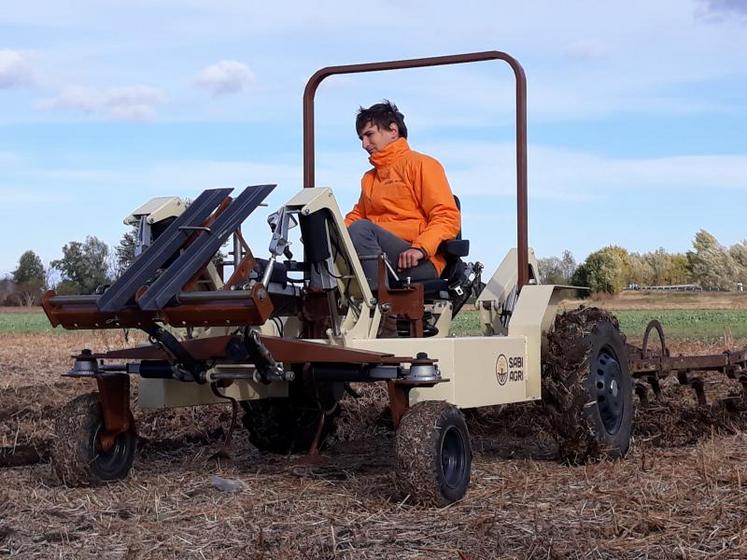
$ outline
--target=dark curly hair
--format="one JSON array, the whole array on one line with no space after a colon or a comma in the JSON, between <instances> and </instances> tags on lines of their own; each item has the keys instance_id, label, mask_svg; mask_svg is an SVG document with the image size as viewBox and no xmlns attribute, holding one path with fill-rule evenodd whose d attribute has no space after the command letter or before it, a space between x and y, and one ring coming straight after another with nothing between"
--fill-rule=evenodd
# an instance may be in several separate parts
<instances>
[{"instance_id":1,"label":"dark curly hair","mask_svg":"<svg viewBox=\"0 0 747 560\"><path fill-rule=\"evenodd\" d=\"M360 107L356 117L356 130L359 135L363 128L370 123L382 129L389 129L392 124L396 124L398 128L400 137L407 138L407 128L404 122L404 115L400 112L395 104L385 99L382 103L375 104L368 108Z\"/></svg>"}]
</instances>

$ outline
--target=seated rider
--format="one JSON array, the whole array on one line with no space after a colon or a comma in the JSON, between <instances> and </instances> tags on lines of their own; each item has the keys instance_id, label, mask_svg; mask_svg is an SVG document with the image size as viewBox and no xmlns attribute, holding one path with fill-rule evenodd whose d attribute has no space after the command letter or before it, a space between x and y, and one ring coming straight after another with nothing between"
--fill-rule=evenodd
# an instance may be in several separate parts
<instances>
[{"instance_id":1,"label":"seated rider","mask_svg":"<svg viewBox=\"0 0 747 560\"><path fill-rule=\"evenodd\" d=\"M407 142L407 129L404 122L404 116L393 103L385 100L366 109L360 107L356 120L356 130L374 168L366 172L362 177L360 198L344 219L359 257L377 256L384 253L402 276L417 281L439 278L446 264L444 257L436 253L441 241L455 238L460 230L460 215L443 168L434 158L411 150ZM378 287L378 259L364 259L361 265L373 291Z\"/></svg>"}]
</instances>

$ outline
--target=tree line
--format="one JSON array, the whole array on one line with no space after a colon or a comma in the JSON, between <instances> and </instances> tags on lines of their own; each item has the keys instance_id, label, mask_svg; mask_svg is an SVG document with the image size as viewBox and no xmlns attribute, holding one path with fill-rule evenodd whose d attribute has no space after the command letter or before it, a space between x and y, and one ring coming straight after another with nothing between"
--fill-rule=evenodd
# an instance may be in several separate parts
<instances>
[{"instance_id":1,"label":"tree line","mask_svg":"<svg viewBox=\"0 0 747 560\"><path fill-rule=\"evenodd\" d=\"M648 253L632 253L619 246L608 246L589 254L584 262L577 264L568 250L560 257L543 258L538 260L540 283L588 286L593 293L617 294L627 287L638 288L692 284L702 289L732 291L747 284L747 239L728 247L721 245L713 235L702 229L696 233L692 243L692 250L682 253L669 253L662 248Z\"/></svg>"},{"instance_id":2,"label":"tree line","mask_svg":"<svg viewBox=\"0 0 747 560\"><path fill-rule=\"evenodd\" d=\"M595 293L617 294L627 287L642 287L693 284L705 290L735 290L738 284L747 285L747 239L730 247L722 246L713 235L701 229L693 239L692 250L684 253L669 253L662 248L648 253L632 253L619 246L608 246L592 253L581 263L577 264L570 251L564 251L560 257L540 258L538 262L540 283L587 286ZM125 232L113 251L106 243L94 236L87 236L84 242L72 241L63 246L61 258L52 260L47 268L33 250L28 250L20 256L17 267L8 278L0 279L0 305L37 305L46 289L53 288L60 294L93 294L110 284L132 263L135 257L136 230L132 229Z\"/></svg>"},{"instance_id":3,"label":"tree line","mask_svg":"<svg viewBox=\"0 0 747 560\"><path fill-rule=\"evenodd\" d=\"M29 306L39 304L43 293L51 287L59 294L92 294L103 289L110 284L135 260L135 231L131 230L126 232L113 250L103 241L94 236L87 236L84 242L72 241L62 246L62 256L58 259L52 260L46 268L40 257L32 250L25 251L20 257L16 268L9 277L0 280L0 305L20 305Z\"/></svg>"}]
</instances>

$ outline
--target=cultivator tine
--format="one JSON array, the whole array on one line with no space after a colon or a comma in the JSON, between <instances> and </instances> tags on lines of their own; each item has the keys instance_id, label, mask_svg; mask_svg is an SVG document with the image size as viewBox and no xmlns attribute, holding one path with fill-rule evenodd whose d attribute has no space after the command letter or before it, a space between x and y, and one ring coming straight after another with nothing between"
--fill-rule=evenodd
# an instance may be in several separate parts
<instances>
[{"instance_id":1,"label":"cultivator tine","mask_svg":"<svg viewBox=\"0 0 747 560\"><path fill-rule=\"evenodd\" d=\"M230 450L232 442L232 437L236 426L239 409L239 402L234 398L219 392L217 383L211 383L210 386L212 392L216 397L230 401L232 412L230 425L222 446L211 458L218 458L231 459L231 454Z\"/></svg>"},{"instance_id":2,"label":"cultivator tine","mask_svg":"<svg viewBox=\"0 0 747 560\"><path fill-rule=\"evenodd\" d=\"M689 386L694 390L698 404L702 406L707 406L707 401L704 390L704 381L700 378L690 379L686 371L679 371L677 374L677 378L680 385Z\"/></svg>"},{"instance_id":3,"label":"cultivator tine","mask_svg":"<svg viewBox=\"0 0 747 560\"><path fill-rule=\"evenodd\" d=\"M319 451L320 443L326 415L324 410L321 410L314 438L310 447L308 451L308 455L312 457L319 455Z\"/></svg>"},{"instance_id":4,"label":"cultivator tine","mask_svg":"<svg viewBox=\"0 0 747 560\"><path fill-rule=\"evenodd\" d=\"M691 381L690 385L695 392L698 403L701 406L707 406L707 401L704 388L705 385L703 380L700 378L696 378Z\"/></svg>"},{"instance_id":5,"label":"cultivator tine","mask_svg":"<svg viewBox=\"0 0 747 560\"><path fill-rule=\"evenodd\" d=\"M640 382L636 382L634 388L636 396L637 395L642 406L647 407L650 403L648 397L648 389L644 384Z\"/></svg>"},{"instance_id":6,"label":"cultivator tine","mask_svg":"<svg viewBox=\"0 0 747 560\"><path fill-rule=\"evenodd\" d=\"M655 375L649 375L647 378L648 383L650 384L657 400L662 398L662 392L658 377Z\"/></svg>"},{"instance_id":7,"label":"cultivator tine","mask_svg":"<svg viewBox=\"0 0 747 560\"><path fill-rule=\"evenodd\" d=\"M246 188L215 221L215 222L193 241L182 253L146 290L138 300L139 307L143 310L155 311L163 308L178 294L183 287L210 259L252 211L256 209L277 185L259 185Z\"/></svg>"},{"instance_id":8,"label":"cultivator tine","mask_svg":"<svg viewBox=\"0 0 747 560\"><path fill-rule=\"evenodd\" d=\"M635 386L635 391L644 407L649 403L647 389L640 380L645 379L652 388L656 398L660 399L662 395L660 379L675 373L680 385L692 387L699 406L707 406L708 402L705 392L705 381L700 377L690 378L690 372L705 372L712 371L722 373L735 380L738 376L743 388L743 398L747 399L747 375L743 373L747 364L747 348L736 351L726 351L720 354L708 355L676 356L672 357L666 345L662 325L654 319L646 327L641 348L628 345L631 372L638 381ZM648 349L649 336L652 330L656 330L659 336L661 345L659 353L654 353Z\"/></svg>"},{"instance_id":9,"label":"cultivator tine","mask_svg":"<svg viewBox=\"0 0 747 560\"><path fill-rule=\"evenodd\" d=\"M97 302L98 309L103 312L119 312L135 294L137 290L153 277L157 271L184 243L192 233L188 228L201 226L204 221L213 211L231 192L233 188L223 188L205 190L167 228L118 279L100 297Z\"/></svg>"}]
</instances>

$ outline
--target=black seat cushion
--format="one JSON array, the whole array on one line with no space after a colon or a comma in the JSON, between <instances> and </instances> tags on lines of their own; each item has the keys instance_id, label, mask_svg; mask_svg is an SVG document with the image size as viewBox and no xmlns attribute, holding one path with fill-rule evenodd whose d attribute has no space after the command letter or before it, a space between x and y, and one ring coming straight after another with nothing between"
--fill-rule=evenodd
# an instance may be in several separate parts
<instances>
[{"instance_id":1,"label":"black seat cushion","mask_svg":"<svg viewBox=\"0 0 747 560\"><path fill-rule=\"evenodd\" d=\"M442 241L438 248L438 253L442 254L447 258L445 259L464 257L469 254L469 240L457 238L458 239L453 239Z\"/></svg>"}]
</instances>

